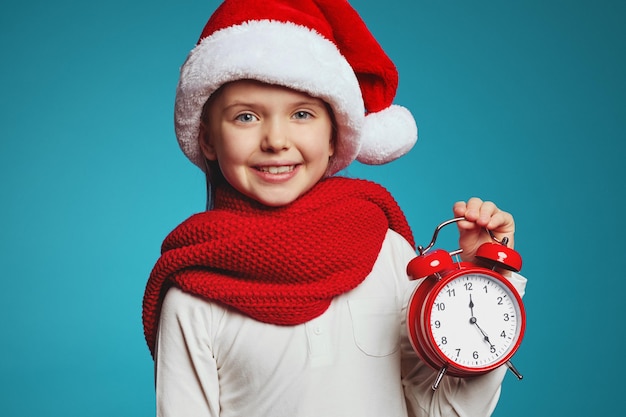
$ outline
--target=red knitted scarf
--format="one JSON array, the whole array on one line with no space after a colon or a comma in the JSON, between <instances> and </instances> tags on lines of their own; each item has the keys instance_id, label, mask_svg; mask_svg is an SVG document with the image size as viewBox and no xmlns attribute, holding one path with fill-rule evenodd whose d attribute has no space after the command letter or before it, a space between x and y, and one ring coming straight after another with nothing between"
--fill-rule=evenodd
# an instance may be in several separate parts
<instances>
[{"instance_id":1,"label":"red knitted scarf","mask_svg":"<svg viewBox=\"0 0 626 417\"><path fill-rule=\"evenodd\" d=\"M143 321L146 340L153 354L161 302L167 289L174 284L185 291L228 305L259 321L281 325L293 325L306 322L324 313L334 297L355 288L371 272L389 227L402 235L414 246L412 233L403 213L386 189L370 181L332 177L321 182L296 201L287 206L276 208L263 206L228 187L217 188L214 210L194 215L175 228L163 242L162 253L150 275L143 299Z\"/></svg>"}]
</instances>

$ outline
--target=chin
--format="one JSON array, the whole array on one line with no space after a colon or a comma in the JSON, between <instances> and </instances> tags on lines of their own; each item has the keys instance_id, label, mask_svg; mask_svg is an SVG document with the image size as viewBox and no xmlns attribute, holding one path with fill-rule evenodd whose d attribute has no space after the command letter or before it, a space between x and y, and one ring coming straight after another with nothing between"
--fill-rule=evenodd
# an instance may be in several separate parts
<instances>
[{"instance_id":1,"label":"chin","mask_svg":"<svg viewBox=\"0 0 626 417\"><path fill-rule=\"evenodd\" d=\"M289 205L295 201L308 190L300 192L295 192L290 190L284 191L274 190L262 194L258 194L250 197L256 200L260 203L269 207L279 207Z\"/></svg>"},{"instance_id":2,"label":"chin","mask_svg":"<svg viewBox=\"0 0 626 417\"><path fill-rule=\"evenodd\" d=\"M288 205L295 201L299 197L296 197L292 198L278 198L262 199L257 199L259 198L255 199L262 204L269 207L280 207Z\"/></svg>"}]
</instances>

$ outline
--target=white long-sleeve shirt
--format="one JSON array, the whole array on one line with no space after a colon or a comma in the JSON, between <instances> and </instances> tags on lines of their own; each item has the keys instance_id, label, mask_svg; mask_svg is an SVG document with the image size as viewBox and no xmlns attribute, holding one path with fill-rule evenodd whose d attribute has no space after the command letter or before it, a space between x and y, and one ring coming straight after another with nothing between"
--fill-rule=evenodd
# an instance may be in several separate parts
<instances>
[{"instance_id":1,"label":"white long-sleeve shirt","mask_svg":"<svg viewBox=\"0 0 626 417\"><path fill-rule=\"evenodd\" d=\"M399 235L389 230L371 274L356 288L335 298L326 312L305 324L293 326L279 326L256 321L231 308L183 292L175 287L168 291L161 312L155 359L156 377L157 415L163 417L262 417L382 417L457 416L478 417L490 415L496 406L505 369L501 368L476 378L460 379L446 376L436 392L431 389L436 373L417 357L408 339L405 320L407 303L418 282L408 280L405 267L415 255L414 249ZM524 292L526 280L517 274L510 278L520 293Z\"/></svg>"}]
</instances>

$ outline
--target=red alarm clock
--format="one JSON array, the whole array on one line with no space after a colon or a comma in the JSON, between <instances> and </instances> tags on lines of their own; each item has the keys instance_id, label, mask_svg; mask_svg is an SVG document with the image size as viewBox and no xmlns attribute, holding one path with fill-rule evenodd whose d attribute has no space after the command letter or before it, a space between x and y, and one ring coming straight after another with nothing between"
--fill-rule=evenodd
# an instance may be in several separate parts
<instances>
[{"instance_id":1,"label":"red alarm clock","mask_svg":"<svg viewBox=\"0 0 626 417\"><path fill-rule=\"evenodd\" d=\"M504 364L521 380L521 375L512 364L510 360L521 344L525 329L525 310L520 296L508 279L498 272L498 267L516 272L521 269L522 260L519 254L507 246L508 238L499 240L489 231L493 242L484 243L478 248L476 256L485 266L453 259L457 255L461 253L461 249L451 252L440 249L430 250L434 245L439 231L445 226L465 219L460 217L441 223L436 229L430 244L425 248L418 246L419 255L408 263L407 272L411 279L423 279L411 296L407 310L407 323L410 340L415 351L424 362L439 372L432 387L435 391L445 375L457 377L470 377L484 374Z\"/></svg>"}]
</instances>

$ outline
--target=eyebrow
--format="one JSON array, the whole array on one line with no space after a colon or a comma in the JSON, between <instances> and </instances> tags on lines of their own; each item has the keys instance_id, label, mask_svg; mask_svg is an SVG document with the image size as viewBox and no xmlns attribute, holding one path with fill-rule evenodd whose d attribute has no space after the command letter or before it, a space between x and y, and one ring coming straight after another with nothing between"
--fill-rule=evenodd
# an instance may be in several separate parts
<instances>
[{"instance_id":1,"label":"eyebrow","mask_svg":"<svg viewBox=\"0 0 626 417\"><path fill-rule=\"evenodd\" d=\"M325 109L326 105L324 101L320 99L312 99L308 100L301 100L290 103L286 106L293 107L300 107L307 106L321 108ZM237 100L233 102L224 106L223 110L228 110L235 107L249 107L262 106L266 103L262 101L259 102L253 101Z\"/></svg>"},{"instance_id":2,"label":"eyebrow","mask_svg":"<svg viewBox=\"0 0 626 417\"><path fill-rule=\"evenodd\" d=\"M316 100L312 99L314 100L304 100L294 103L294 107L304 106L308 106L325 107L325 102L320 99Z\"/></svg>"}]
</instances>

